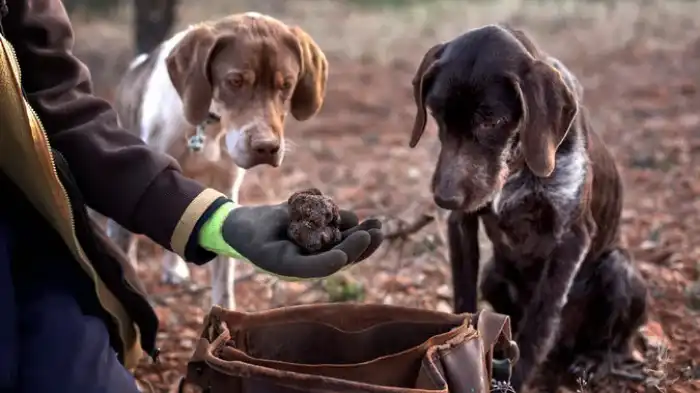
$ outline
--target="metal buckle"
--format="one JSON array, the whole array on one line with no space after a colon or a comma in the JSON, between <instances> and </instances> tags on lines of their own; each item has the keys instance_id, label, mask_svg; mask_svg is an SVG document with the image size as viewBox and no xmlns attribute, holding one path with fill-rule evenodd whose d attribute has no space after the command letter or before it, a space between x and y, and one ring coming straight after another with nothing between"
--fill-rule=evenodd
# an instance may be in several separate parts
<instances>
[{"instance_id":1,"label":"metal buckle","mask_svg":"<svg viewBox=\"0 0 700 393\"><path fill-rule=\"evenodd\" d=\"M510 384L513 366L518 360L520 355L519 348L516 342L510 339L507 346L504 350L507 357L504 359L492 359L492 372L491 391L501 393L511 393L515 392Z\"/></svg>"},{"instance_id":2,"label":"metal buckle","mask_svg":"<svg viewBox=\"0 0 700 393\"><path fill-rule=\"evenodd\" d=\"M499 381L510 381L512 370L513 363L509 359L492 359L492 380Z\"/></svg>"}]
</instances>

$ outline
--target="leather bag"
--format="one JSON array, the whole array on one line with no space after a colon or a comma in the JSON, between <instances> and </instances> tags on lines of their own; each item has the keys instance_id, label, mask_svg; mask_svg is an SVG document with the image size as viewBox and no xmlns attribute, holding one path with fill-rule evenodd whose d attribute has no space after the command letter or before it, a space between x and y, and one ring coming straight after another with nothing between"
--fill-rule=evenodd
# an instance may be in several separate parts
<instances>
[{"instance_id":1,"label":"leather bag","mask_svg":"<svg viewBox=\"0 0 700 393\"><path fill-rule=\"evenodd\" d=\"M206 393L296 393L303 392L326 393L463 393L512 392L508 384L511 369L518 356L518 346L512 341L509 317L486 310L473 314L454 314L395 306L368 304L334 303L295 306L250 313L226 310L215 305L206 318L203 330L179 388L183 393L193 386Z\"/></svg>"}]
</instances>

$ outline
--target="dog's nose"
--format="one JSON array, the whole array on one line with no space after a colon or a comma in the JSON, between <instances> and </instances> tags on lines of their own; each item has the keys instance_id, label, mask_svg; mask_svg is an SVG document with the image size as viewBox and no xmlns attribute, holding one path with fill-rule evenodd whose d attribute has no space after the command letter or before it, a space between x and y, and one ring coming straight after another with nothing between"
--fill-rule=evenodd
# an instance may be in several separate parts
<instances>
[{"instance_id":1,"label":"dog's nose","mask_svg":"<svg viewBox=\"0 0 700 393\"><path fill-rule=\"evenodd\" d=\"M251 141L250 148L252 154L255 161L261 163L267 163L272 164L276 163L278 154L280 150L280 141L277 139L265 139L261 140L255 140Z\"/></svg>"},{"instance_id":2,"label":"dog's nose","mask_svg":"<svg viewBox=\"0 0 700 393\"><path fill-rule=\"evenodd\" d=\"M463 207L464 201L464 197L458 194L440 194L436 193L434 196L434 200L437 205L441 208L448 210L457 210Z\"/></svg>"}]
</instances>

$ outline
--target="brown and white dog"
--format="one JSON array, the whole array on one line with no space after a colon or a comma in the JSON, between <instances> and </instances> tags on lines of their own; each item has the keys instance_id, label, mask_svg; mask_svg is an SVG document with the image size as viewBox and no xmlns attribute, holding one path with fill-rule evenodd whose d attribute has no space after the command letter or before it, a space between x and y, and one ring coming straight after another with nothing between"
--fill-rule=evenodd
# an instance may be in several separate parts
<instances>
[{"instance_id":1,"label":"brown and white dog","mask_svg":"<svg viewBox=\"0 0 700 393\"><path fill-rule=\"evenodd\" d=\"M167 153L177 159L185 175L221 192L237 202L246 169L263 164L278 167L282 163L285 151L284 122L288 111L299 121L308 120L322 107L329 67L324 54L311 37L297 27L291 27L269 16L251 12L193 25L174 35L151 53L140 55L133 61L117 89L115 104L123 126L141 137L152 148ZM233 285L235 262L225 257L218 257L211 263L212 283L212 302L227 308L235 308ZM165 251L163 280L173 283L179 283L189 279L189 268L176 254ZM136 237L111 220L107 224L108 233L136 264Z\"/></svg>"}]
</instances>

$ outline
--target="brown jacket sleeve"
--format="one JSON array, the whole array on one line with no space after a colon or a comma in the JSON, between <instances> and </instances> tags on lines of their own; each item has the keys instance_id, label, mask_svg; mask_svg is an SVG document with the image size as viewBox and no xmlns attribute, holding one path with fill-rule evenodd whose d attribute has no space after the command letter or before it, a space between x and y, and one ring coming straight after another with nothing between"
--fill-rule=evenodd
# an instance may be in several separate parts
<instances>
[{"instance_id":1,"label":"brown jacket sleeve","mask_svg":"<svg viewBox=\"0 0 700 393\"><path fill-rule=\"evenodd\" d=\"M161 245L194 262L198 259L209 259L214 255L193 249L191 239L200 219L214 203L221 204L221 194L183 176L177 163L169 156L151 150L139 138L119 127L116 113L108 102L93 95L91 78L88 69L71 53L74 42L72 27L61 0L7 0L9 14L1 20L6 38L14 45L22 72L23 85L30 103L44 125L52 147L62 153L87 204L100 213L111 218L132 232L146 235Z\"/></svg>"}]
</instances>

